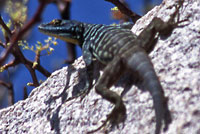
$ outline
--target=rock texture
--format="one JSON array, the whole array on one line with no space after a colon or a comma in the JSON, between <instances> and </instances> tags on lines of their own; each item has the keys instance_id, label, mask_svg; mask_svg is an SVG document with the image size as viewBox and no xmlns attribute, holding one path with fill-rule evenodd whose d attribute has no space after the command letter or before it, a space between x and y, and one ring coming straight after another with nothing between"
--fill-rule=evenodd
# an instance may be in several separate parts
<instances>
[{"instance_id":1,"label":"rock texture","mask_svg":"<svg viewBox=\"0 0 200 134\"><path fill-rule=\"evenodd\" d=\"M92 90L81 102L79 98L66 102L65 100L74 94L76 94L84 85L84 63L81 56L72 66L55 71L40 87L34 89L26 100L20 101L14 105L0 111L0 133L19 134L25 133L34 134L84 134L88 131L100 126L105 119L107 114L112 110L113 105L104 100ZM169 38L160 38L154 50L150 55L151 58L162 85L165 91L165 95L169 97L169 107L173 117L173 121L167 132L161 132L164 134L200 134L200 50L200 0L185 0L183 8L180 11L180 19L182 20L188 18L188 20L181 24L187 24L186 26L175 29ZM121 124L118 128L114 128L109 134L153 134L155 129L155 117L151 98L148 92L142 92L130 84L128 77L123 77L117 84L112 87L113 90L119 93L123 92L123 99L127 109L127 118L123 128ZM138 21L131 30L136 34L139 34L148 24L155 15L165 20L169 19L169 15L175 11L174 5L177 0L164 0L162 4L156 7ZM96 133L102 133L105 131L101 130ZM98 78L98 72L95 77ZM98 68L94 71L97 72Z\"/></svg>"}]
</instances>

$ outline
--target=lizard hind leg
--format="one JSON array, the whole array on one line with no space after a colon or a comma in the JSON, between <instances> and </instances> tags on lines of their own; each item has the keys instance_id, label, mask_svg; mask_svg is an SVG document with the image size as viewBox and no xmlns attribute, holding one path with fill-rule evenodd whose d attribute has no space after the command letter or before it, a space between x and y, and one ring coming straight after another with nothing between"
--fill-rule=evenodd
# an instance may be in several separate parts
<instances>
[{"instance_id":1,"label":"lizard hind leg","mask_svg":"<svg viewBox=\"0 0 200 134\"><path fill-rule=\"evenodd\" d=\"M106 124L109 123L113 129L114 126L117 126L120 122L124 122L126 118L126 109L121 97L116 93L113 91L109 90L109 89L119 78L123 72L124 69L120 57L115 57L112 62L107 65L102 75L97 82L95 89L98 94L102 96L102 98L103 98L112 103L115 105L113 109L109 115L108 114L107 118L101 126L96 129L89 132L87 133L93 133L99 130L104 127L106 127Z\"/></svg>"}]
</instances>

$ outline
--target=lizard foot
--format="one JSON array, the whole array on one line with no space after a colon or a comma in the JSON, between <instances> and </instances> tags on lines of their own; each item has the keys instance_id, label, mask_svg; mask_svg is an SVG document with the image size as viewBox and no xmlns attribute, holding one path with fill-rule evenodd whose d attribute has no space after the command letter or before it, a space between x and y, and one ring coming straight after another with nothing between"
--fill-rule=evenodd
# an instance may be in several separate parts
<instances>
[{"instance_id":1,"label":"lizard foot","mask_svg":"<svg viewBox=\"0 0 200 134\"><path fill-rule=\"evenodd\" d=\"M119 123L123 123L123 128L124 126L124 122L126 118L126 109L124 104L122 103L118 106L120 107L116 106L115 107L110 114L107 115L107 118L99 128L98 126L98 128L87 132L87 134L90 134L96 132L105 127L106 128L108 128L105 131L105 132L109 130L108 129L109 125L111 129L115 127L116 125L118 129L119 127Z\"/></svg>"},{"instance_id":2,"label":"lizard foot","mask_svg":"<svg viewBox=\"0 0 200 134\"><path fill-rule=\"evenodd\" d=\"M156 127L155 134L160 134L162 126L163 121L164 123L164 129L163 127L164 132L167 131L169 126L172 121L172 119L171 114L169 110L168 106L167 102L168 104L168 98L164 98L163 105L163 106L158 107L155 109L156 113Z\"/></svg>"}]
</instances>

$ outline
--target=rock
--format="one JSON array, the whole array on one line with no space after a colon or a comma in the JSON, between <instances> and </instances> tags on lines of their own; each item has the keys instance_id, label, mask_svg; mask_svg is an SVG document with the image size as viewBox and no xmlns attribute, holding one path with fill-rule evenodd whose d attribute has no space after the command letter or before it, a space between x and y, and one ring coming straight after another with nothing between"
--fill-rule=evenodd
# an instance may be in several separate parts
<instances>
[{"instance_id":1,"label":"rock","mask_svg":"<svg viewBox=\"0 0 200 134\"><path fill-rule=\"evenodd\" d=\"M4 109L0 110L0 133L5 133L14 134L18 133L41 134L53 134L57 133L70 134L83 134L100 126L105 119L107 114L112 110L113 105L108 102L95 93L94 89L80 102L80 97L69 101L65 101L84 87L84 79L85 65L82 58L77 59L73 65L56 71L42 84L33 90L30 95L26 100L20 101L14 105ZM180 20L189 19L181 24L187 24L186 26L176 28L170 36L166 38L159 38L158 42L155 48L151 53L150 56L165 92L165 95L169 97L169 108L172 113L173 121L166 132L161 132L164 134L200 134L200 50L200 0L185 0L183 8L180 11ZM130 85L129 77L124 76L119 82L114 85L111 89L119 93L123 92L123 100L127 109L127 118L123 126L121 123L118 128L114 128L109 134L152 134L155 130L155 115L152 106L152 100L150 94L147 92L142 92L134 86ZM165 21L169 19L169 15L175 11L175 7L173 6L177 0L164 0L162 4L156 7L143 17L133 26L132 31L138 35L149 23L153 17L157 16L161 18ZM96 133L102 133L105 131L101 130ZM98 73L94 76L98 79ZM99 70L97 66L95 72Z\"/></svg>"}]
</instances>

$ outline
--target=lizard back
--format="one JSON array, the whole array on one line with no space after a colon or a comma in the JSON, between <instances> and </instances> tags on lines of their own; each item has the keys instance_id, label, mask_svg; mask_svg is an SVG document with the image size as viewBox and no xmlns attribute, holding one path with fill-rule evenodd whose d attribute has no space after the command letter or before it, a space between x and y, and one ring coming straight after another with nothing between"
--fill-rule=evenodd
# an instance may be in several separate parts
<instances>
[{"instance_id":1,"label":"lizard back","mask_svg":"<svg viewBox=\"0 0 200 134\"><path fill-rule=\"evenodd\" d=\"M92 54L101 62L105 64L106 64L112 60L115 56L120 54L126 51L131 47L134 46L134 42L136 38L136 35L133 34L130 30L131 29L126 29L119 26L111 26L95 24L84 24L85 26L83 27L85 27L83 35L84 40L83 41L83 45L88 45L92 51Z\"/></svg>"}]
</instances>

